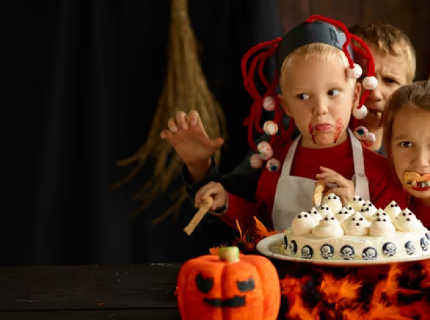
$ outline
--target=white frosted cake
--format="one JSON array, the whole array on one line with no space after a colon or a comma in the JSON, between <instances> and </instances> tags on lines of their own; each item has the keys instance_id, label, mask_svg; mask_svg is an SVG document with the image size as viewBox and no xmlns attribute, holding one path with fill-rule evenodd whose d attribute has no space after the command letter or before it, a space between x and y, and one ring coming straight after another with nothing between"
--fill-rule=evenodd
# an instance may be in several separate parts
<instances>
[{"instance_id":1,"label":"white frosted cake","mask_svg":"<svg viewBox=\"0 0 430 320\"><path fill-rule=\"evenodd\" d=\"M281 247L281 253L293 257L318 260L330 259L335 260L374 260L407 259L411 257L419 257L425 255L430 255L430 233L409 209L402 210L393 200L385 209L376 209L373 204L368 201L363 201L359 196L355 196L347 206L343 207L338 195L330 194L324 198L320 208L313 208L306 212L299 213L294 219L290 228L284 231L283 243Z\"/></svg>"}]
</instances>

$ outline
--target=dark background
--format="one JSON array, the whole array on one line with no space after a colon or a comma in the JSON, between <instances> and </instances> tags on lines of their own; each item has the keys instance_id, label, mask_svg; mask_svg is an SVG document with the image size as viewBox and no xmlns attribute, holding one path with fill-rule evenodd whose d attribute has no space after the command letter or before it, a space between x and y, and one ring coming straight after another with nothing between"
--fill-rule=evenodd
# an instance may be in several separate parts
<instances>
[{"instance_id":1,"label":"dark background","mask_svg":"<svg viewBox=\"0 0 430 320\"><path fill-rule=\"evenodd\" d=\"M162 195L158 201L136 218L130 217L137 204L130 199L148 177L151 167L147 166L133 182L114 192L108 187L125 176L129 169L116 167L115 162L133 154L145 141L162 87L166 65L170 2L166 0L151 1L133 0L68 0L18 1L8 0L0 3L1 23L3 92L1 96L2 105L3 169L0 230L0 265L41 264L84 264L158 262L176 262L207 253L208 249L232 238L234 233L222 225L204 224L189 238L182 230L195 211L189 204L184 206L178 221L166 221L155 227L149 223L167 208L169 194ZM262 41L271 40L312 14L319 14L343 21L347 25L362 21L385 20L404 30L411 38L418 55L417 80L427 79L430 59L430 6L427 0L404 1L366 0L343 1L315 0L294 1L290 0L189 0L189 11L193 28L202 47L201 56L202 64L209 86L223 107L227 121L229 137L225 145L221 168L226 173L241 161L248 149L245 129L241 125L248 114L251 101L243 87L240 71L240 58L250 47Z\"/></svg>"}]
</instances>

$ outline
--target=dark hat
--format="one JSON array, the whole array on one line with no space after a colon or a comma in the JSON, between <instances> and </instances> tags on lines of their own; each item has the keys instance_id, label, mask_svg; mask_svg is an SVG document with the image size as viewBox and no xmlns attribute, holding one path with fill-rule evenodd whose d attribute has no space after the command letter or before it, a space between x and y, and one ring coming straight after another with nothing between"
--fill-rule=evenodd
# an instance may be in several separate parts
<instances>
[{"instance_id":1,"label":"dark hat","mask_svg":"<svg viewBox=\"0 0 430 320\"><path fill-rule=\"evenodd\" d=\"M307 21L298 25L285 34L279 44L276 54L276 63L278 74L280 74L280 70L285 59L288 55L298 48L313 43L321 43L328 44L343 50L342 47L346 41L346 36L343 32L327 22L319 21L307 22ZM353 51L350 45L348 47L348 52L353 60Z\"/></svg>"}]
</instances>

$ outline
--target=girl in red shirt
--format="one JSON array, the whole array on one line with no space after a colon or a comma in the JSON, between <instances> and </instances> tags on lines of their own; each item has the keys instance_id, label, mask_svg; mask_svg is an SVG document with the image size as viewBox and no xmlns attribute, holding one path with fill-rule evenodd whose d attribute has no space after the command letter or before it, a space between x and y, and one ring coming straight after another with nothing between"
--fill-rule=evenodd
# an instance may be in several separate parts
<instances>
[{"instance_id":1,"label":"girl in red shirt","mask_svg":"<svg viewBox=\"0 0 430 320\"><path fill-rule=\"evenodd\" d=\"M430 227L430 81L424 81L399 88L390 98L386 107L386 116L384 122L384 140L388 158L390 159L400 182L408 193L409 197L409 203L408 207L426 227Z\"/></svg>"}]
</instances>

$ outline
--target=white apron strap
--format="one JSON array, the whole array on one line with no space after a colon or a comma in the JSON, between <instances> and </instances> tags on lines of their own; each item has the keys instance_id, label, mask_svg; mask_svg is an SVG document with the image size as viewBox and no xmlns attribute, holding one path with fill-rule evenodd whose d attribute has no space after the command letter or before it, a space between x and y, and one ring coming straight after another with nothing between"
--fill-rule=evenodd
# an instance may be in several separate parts
<instances>
[{"instance_id":1,"label":"white apron strap","mask_svg":"<svg viewBox=\"0 0 430 320\"><path fill-rule=\"evenodd\" d=\"M355 174L353 180L355 183L355 190L356 188L355 194L361 196L365 200L370 200L369 183L367 178L365 174L365 167L364 160L363 147L360 141L358 140L350 129L349 130L350 139L352 147L353 154L354 168Z\"/></svg>"}]
</instances>

